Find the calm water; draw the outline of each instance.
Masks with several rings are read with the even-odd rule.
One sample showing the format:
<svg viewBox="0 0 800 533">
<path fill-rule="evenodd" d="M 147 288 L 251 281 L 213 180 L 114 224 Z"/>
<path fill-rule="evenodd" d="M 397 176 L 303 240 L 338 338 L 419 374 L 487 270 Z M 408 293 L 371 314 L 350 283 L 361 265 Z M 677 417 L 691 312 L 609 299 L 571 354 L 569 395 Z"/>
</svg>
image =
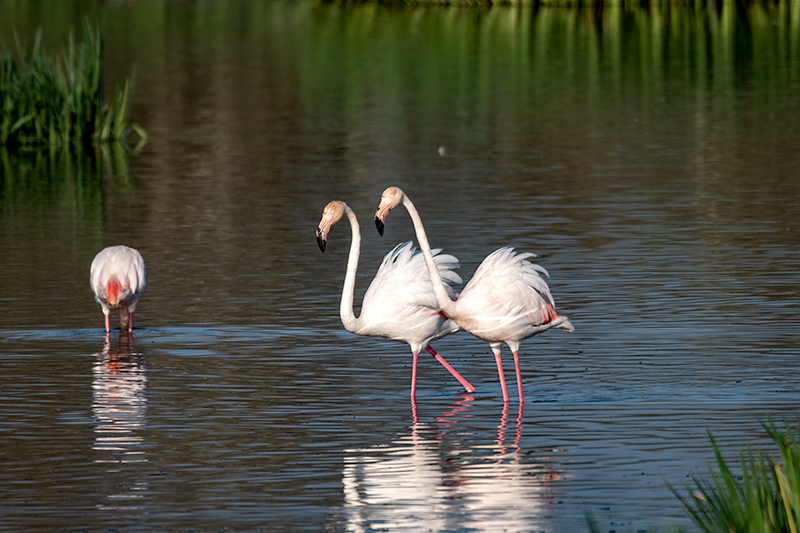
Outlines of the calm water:
<svg viewBox="0 0 800 533">
<path fill-rule="evenodd" d="M 86 18 L 104 20 L 109 82 L 137 72 L 133 119 L 151 134 L 142 151 L 0 151 L 0 529 L 7 531 L 268 531 L 581 531 L 591 513 L 603 532 L 692 526 L 669 485 L 680 487 L 714 460 L 706 432 L 712 432 L 732 459 L 741 445 L 769 445 L 760 424 L 768 415 L 795 420 L 800 404 L 798 261 L 800 250 L 800 2 L 737 11 L 732 4 L 717 10 L 428 9 L 346 8 L 302 2 L 90 3 L 0 1 L 0 36 L 29 38 L 40 25 L 52 46 Z M 398 209 L 381 239 L 370 222 L 383 188 L 399 184 L 418 205 L 432 242 L 459 257 L 466 280 L 485 256 L 503 244 L 538 253 L 559 308 L 576 326 L 575 334 L 553 331 L 523 343 L 524 413 L 518 408 L 511 355 L 504 351 L 512 401 L 505 411 L 489 346 L 462 332 L 437 342 L 436 347 L 478 390 L 469 396 L 434 360 L 422 355 L 416 406 L 408 400 L 411 355 L 406 345 L 348 334 L 339 323 L 338 303 L 350 239 L 345 222 L 333 228 L 325 255 L 318 251 L 313 233 L 328 200 L 346 200 L 362 220 L 363 248 L 356 297 L 359 301 L 385 252 L 414 235 L 408 217 Z M 104 334 L 102 315 L 88 287 L 89 263 L 102 246 L 122 243 L 139 248 L 148 264 L 149 282 L 132 337 Z"/>
</svg>

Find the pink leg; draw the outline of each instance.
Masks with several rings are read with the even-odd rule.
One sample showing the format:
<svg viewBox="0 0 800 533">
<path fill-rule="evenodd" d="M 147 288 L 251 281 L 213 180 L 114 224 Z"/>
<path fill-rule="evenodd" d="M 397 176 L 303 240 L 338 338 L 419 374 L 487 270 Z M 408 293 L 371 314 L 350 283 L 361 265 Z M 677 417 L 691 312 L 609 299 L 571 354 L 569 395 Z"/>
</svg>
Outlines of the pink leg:
<svg viewBox="0 0 800 533">
<path fill-rule="evenodd" d="M 133 328 L 133 313 L 129 313 L 129 332 L 132 332 Z"/>
<path fill-rule="evenodd" d="M 418 353 L 413 353 L 412 381 L 411 384 L 411 398 L 415 400 L 416 383 L 417 375 L 417 371 Z"/>
<path fill-rule="evenodd" d="M 450 365 L 445 361 L 443 357 L 436 352 L 430 345 L 425 349 L 441 364 L 460 382 L 467 392 L 475 392 L 475 388 L 466 380 Z"/>
<path fill-rule="evenodd" d="M 110 332 L 109 321 L 109 316 L 107 313 L 105 316 L 105 329 L 106 333 L 108 333 Z"/>
<path fill-rule="evenodd" d="M 520 405 L 524 404 L 524 396 L 522 384 L 520 368 L 518 351 L 514 351 L 514 356 L 517 384 L 518 382 L 519 399 Z"/>
<path fill-rule="evenodd" d="M 499 353 L 495 355 L 498 371 L 499 379 L 501 384 L 504 402 L 505 403 L 509 403 L 509 398 L 505 381 L 504 376 L 501 359 L 501 355 Z"/>
</svg>

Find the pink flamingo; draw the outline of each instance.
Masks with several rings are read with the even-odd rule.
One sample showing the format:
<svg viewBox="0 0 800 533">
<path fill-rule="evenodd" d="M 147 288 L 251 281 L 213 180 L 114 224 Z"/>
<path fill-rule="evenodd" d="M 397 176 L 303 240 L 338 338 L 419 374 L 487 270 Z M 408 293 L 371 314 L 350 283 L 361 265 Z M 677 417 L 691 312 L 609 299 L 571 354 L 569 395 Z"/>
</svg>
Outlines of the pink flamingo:
<svg viewBox="0 0 800 533">
<path fill-rule="evenodd" d="M 402 203 L 406 208 L 413 222 L 417 238 L 429 272 L 437 302 L 444 314 L 464 330 L 489 343 L 495 356 L 504 402 L 508 402 L 508 395 L 500 356 L 502 343 L 507 343 L 514 356 L 520 403 L 524 403 L 518 352 L 521 341 L 554 327 L 569 331 L 575 330 L 567 317 L 558 313 L 548 285 L 540 274 L 550 277 L 544 268 L 527 260 L 535 255 L 531 253 L 518 254 L 510 247 L 500 248 L 485 258 L 456 300 L 451 299 L 434 264 L 429 242 L 417 210 L 402 190 L 392 186 L 384 191 L 375 216 L 375 223 L 381 236 L 388 212 Z"/>
<path fill-rule="evenodd" d="M 360 228 L 354 213 L 343 201 L 332 201 L 325 208 L 316 234 L 319 247 L 324 253 L 330 228 L 346 215 L 351 225 L 352 239 L 340 306 L 340 316 L 345 329 L 358 335 L 378 336 L 401 341 L 409 344 L 413 354 L 411 397 L 415 398 L 418 354 L 423 347 L 456 378 L 468 392 L 475 392 L 474 387 L 468 382 L 429 345 L 432 341 L 458 331 L 459 327 L 452 321 L 442 316 L 434 296 L 429 276 L 422 255 L 415 251 L 411 242 L 400 244 L 387 254 L 364 296 L 359 317 L 355 316 L 353 308 L 355 280 L 360 252 Z M 450 255 L 437 255 L 437 251 L 431 252 L 431 260 L 442 290 L 446 297 L 455 297 L 452 288 L 445 282 L 460 283 L 461 279 L 452 269 L 459 266 L 456 258 Z"/>
<path fill-rule="evenodd" d="M 90 283 L 97 302 L 101 305 L 105 318 L 105 331 L 109 333 L 109 309 L 120 309 L 120 330 L 131 332 L 133 328 L 133 314 L 138 303 L 145 291 L 147 282 L 145 264 L 141 255 L 136 249 L 121 245 L 106 248 L 96 255 L 91 265 L 90 276 Z"/>
</svg>

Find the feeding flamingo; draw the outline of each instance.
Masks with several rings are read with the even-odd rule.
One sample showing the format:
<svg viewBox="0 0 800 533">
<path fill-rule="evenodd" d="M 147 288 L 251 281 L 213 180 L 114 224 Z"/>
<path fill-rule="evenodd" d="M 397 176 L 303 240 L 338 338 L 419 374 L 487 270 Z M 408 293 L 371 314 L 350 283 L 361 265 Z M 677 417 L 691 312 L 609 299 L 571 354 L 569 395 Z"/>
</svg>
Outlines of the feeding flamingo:
<svg viewBox="0 0 800 533">
<path fill-rule="evenodd" d="M 147 282 L 145 264 L 141 255 L 136 249 L 121 245 L 106 248 L 97 254 L 92 262 L 90 274 L 90 282 L 97 301 L 101 306 L 105 317 L 105 331 L 109 332 L 109 315 L 110 309 L 119 309 L 120 315 L 120 330 L 130 332 L 133 328 L 133 314 L 138 303 L 145 291 Z"/>
<path fill-rule="evenodd" d="M 536 257 L 533 253 L 517 254 L 512 247 L 502 247 L 486 257 L 455 301 L 451 299 L 434 264 L 429 243 L 419 215 L 414 205 L 401 189 L 392 186 L 384 191 L 375 218 L 376 227 L 382 236 L 387 213 L 402 203 L 406 208 L 413 222 L 419 244 L 429 272 L 437 302 L 446 316 L 454 321 L 464 330 L 489 343 L 495 356 L 504 402 L 509 402 L 500 355 L 502 343 L 506 343 L 513 352 L 520 402 L 524 402 L 518 351 L 522 340 L 554 327 L 570 331 L 575 330 L 567 317 L 557 312 L 549 287 L 540 274 L 549 275 L 543 267 L 532 263 L 527 258 Z"/>
<path fill-rule="evenodd" d="M 432 341 L 458 331 L 459 327 L 452 321 L 442 316 L 433 293 L 431 282 L 422 255 L 415 251 L 411 242 L 400 244 L 387 254 L 364 296 L 359 317 L 355 316 L 353 308 L 355 280 L 360 252 L 360 228 L 354 213 L 343 201 L 332 201 L 325 208 L 316 234 L 319 247 L 324 253 L 330 228 L 346 215 L 351 225 L 352 239 L 340 306 L 340 316 L 345 329 L 358 335 L 379 336 L 408 343 L 413 354 L 411 397 L 415 398 L 418 352 L 424 348 L 438 361 L 463 385 L 467 392 L 475 392 L 474 388 L 429 345 Z M 459 266 L 456 258 L 450 255 L 439 255 L 438 250 L 431 252 L 431 260 L 443 292 L 447 298 L 454 297 L 453 289 L 446 283 L 460 283 L 461 279 L 452 269 Z"/>
</svg>

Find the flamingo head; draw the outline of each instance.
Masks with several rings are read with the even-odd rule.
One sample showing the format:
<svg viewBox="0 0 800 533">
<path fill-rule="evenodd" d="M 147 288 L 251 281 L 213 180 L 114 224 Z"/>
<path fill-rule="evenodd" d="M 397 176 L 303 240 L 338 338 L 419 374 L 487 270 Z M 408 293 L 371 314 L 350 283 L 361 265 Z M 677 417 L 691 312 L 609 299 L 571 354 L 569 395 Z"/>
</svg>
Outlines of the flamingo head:
<svg viewBox="0 0 800 533">
<path fill-rule="evenodd" d="M 344 202 L 338 201 L 331 201 L 324 209 L 322 218 L 316 231 L 316 237 L 319 248 L 324 253 L 327 241 L 327 236 L 332 226 L 340 220 L 345 211 L 345 206 Z"/>
<path fill-rule="evenodd" d="M 384 223 L 389 211 L 401 204 L 404 198 L 404 193 L 399 187 L 388 187 L 383 193 L 377 210 L 375 216 L 375 222 L 378 232 L 382 237 L 384 230 Z"/>
<path fill-rule="evenodd" d="M 115 308 L 119 303 L 121 299 L 123 288 L 121 284 L 116 277 L 112 277 L 107 281 L 106 288 L 106 298 L 109 305 L 110 306 Z"/>
</svg>

